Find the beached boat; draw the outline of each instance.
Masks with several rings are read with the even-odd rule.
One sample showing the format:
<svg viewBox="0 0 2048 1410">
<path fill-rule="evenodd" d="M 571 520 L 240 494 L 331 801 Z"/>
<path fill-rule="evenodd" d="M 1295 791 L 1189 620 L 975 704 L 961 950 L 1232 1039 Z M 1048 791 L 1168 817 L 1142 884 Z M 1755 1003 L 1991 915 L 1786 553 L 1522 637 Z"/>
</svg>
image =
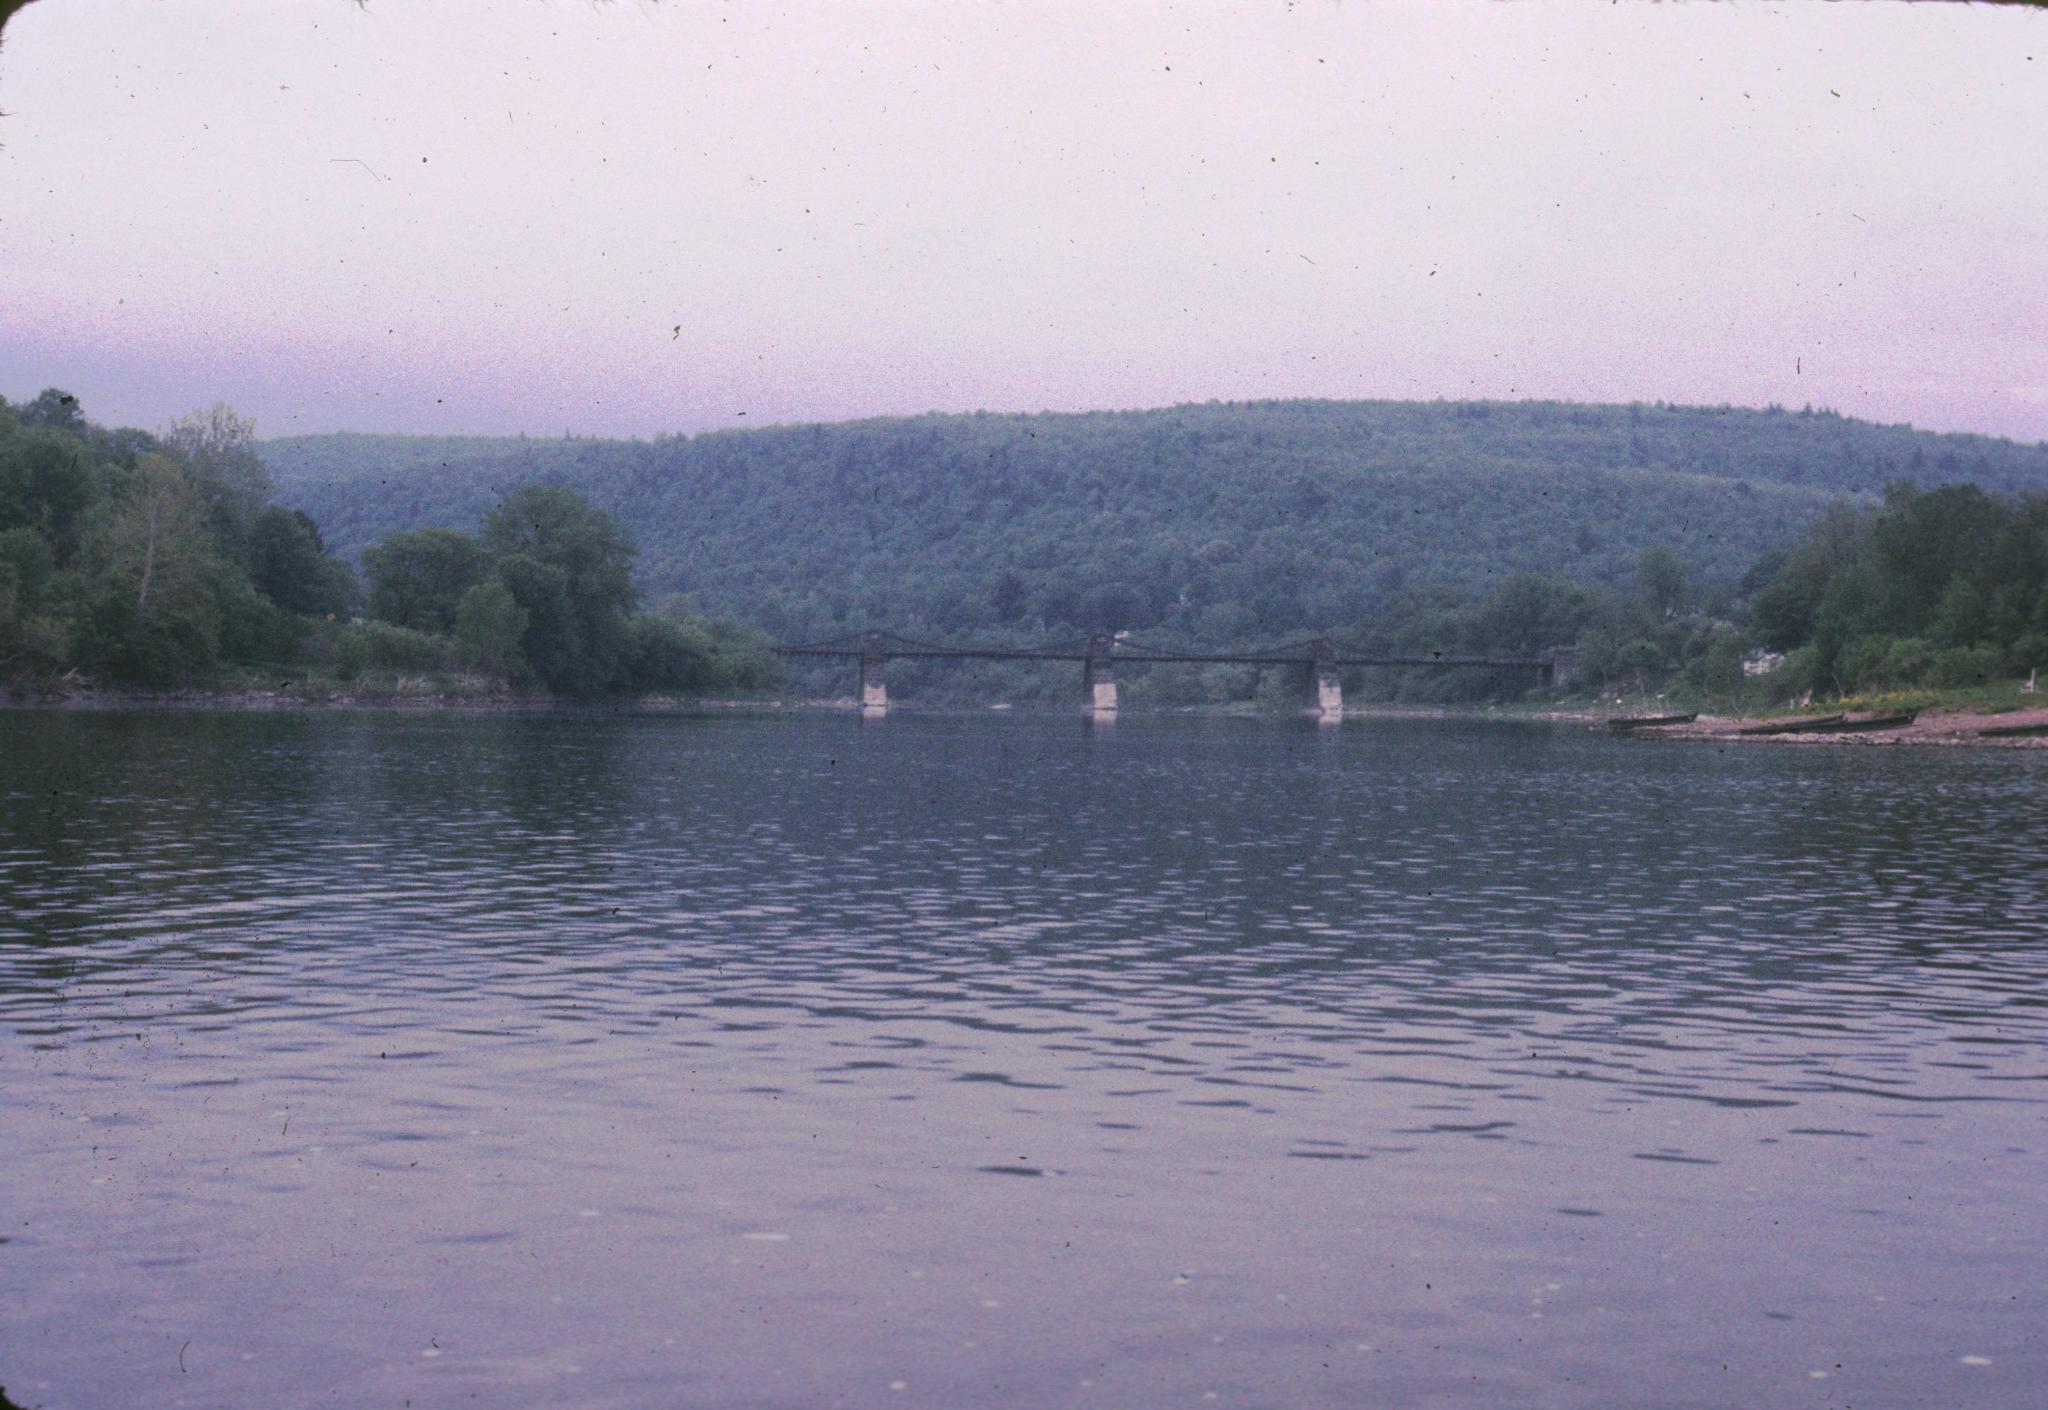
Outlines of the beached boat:
<svg viewBox="0 0 2048 1410">
<path fill-rule="evenodd" d="M 1875 716 L 1857 720 L 1846 720 L 1835 726 L 1831 732 L 1872 732 L 1901 728 L 1912 724 L 1917 719 L 1917 711 L 1885 716 Z"/>
<path fill-rule="evenodd" d="M 1605 721 L 1606 728 L 1623 731 L 1643 728 L 1690 723 L 1697 719 L 1697 714 L 1677 714 L 1673 715 L 1646 717 L 1614 717 Z"/>
<path fill-rule="evenodd" d="M 1843 713 L 1832 715 L 1783 720 L 1742 728 L 1737 732 L 1744 735 L 1770 735 L 1827 730 L 1840 726 L 1846 717 Z"/>
<path fill-rule="evenodd" d="M 1983 728 L 1978 731 L 1979 737 L 1989 737 L 2004 738 L 2038 736 L 2048 736 L 2048 722 L 2032 724 L 2004 726 Z"/>
</svg>

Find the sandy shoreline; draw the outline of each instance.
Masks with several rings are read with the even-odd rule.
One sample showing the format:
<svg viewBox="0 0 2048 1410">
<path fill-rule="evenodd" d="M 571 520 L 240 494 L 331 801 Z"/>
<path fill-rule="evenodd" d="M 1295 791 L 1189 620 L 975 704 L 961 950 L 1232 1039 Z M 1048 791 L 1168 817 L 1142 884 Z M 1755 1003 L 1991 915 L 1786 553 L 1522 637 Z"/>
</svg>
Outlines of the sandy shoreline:
<svg viewBox="0 0 2048 1410">
<path fill-rule="evenodd" d="M 1811 746 L 1815 745 L 1879 747 L 1946 747 L 2048 749 L 2048 734 L 2010 737 L 1984 736 L 1982 730 L 2021 727 L 2048 727 L 2048 704 L 1995 714 L 1952 708 L 1923 710 L 1911 724 L 1894 729 L 1866 732 L 1815 731 L 1784 734 L 1745 734 L 1740 731 L 1767 723 L 1789 723 L 1793 717 L 1770 720 L 1747 717 L 1702 715 L 1688 724 L 1649 727 L 1622 733 L 1633 738 Z M 1853 712 L 1851 720 L 1889 712 Z"/>
</svg>

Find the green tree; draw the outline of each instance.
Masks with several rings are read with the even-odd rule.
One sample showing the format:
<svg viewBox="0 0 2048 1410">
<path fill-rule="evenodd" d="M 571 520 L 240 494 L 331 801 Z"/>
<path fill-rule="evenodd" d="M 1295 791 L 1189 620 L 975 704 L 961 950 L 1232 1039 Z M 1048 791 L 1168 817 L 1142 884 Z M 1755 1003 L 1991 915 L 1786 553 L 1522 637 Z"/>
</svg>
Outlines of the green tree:
<svg viewBox="0 0 2048 1410">
<path fill-rule="evenodd" d="M 527 670 L 521 645 L 529 622 L 528 615 L 502 580 L 493 578 L 468 588 L 457 607 L 454 635 L 476 666 L 487 672 L 517 681 Z"/>
<path fill-rule="evenodd" d="M 716 648 L 709 634 L 698 624 L 658 614 L 644 614 L 631 620 L 632 648 L 631 678 L 636 687 L 649 690 L 701 691 L 717 685 L 715 663 Z"/>
<path fill-rule="evenodd" d="M 1942 591 L 1935 608 L 1931 636 L 1943 647 L 1969 647 L 1978 645 L 1988 637 L 1989 616 L 1983 594 L 1971 579 L 1958 575 L 1951 578 Z"/>
<path fill-rule="evenodd" d="M 353 574 L 346 564 L 326 553 L 317 525 L 303 512 L 272 505 L 260 511 L 251 529 L 249 575 L 252 585 L 285 610 L 305 616 L 345 616 L 353 607 L 358 592 Z"/>
<path fill-rule="evenodd" d="M 1747 613 L 1753 634 L 1768 648 L 1787 652 L 1803 644 L 1813 635 L 1819 611 L 1836 576 L 1863 557 L 1870 541 L 1872 516 L 1865 510 L 1839 500 L 1829 505 L 1810 523 L 1800 541 L 1752 599 Z"/>
<path fill-rule="evenodd" d="M 1655 643 L 1645 639 L 1637 638 L 1624 643 L 1616 652 L 1613 659 L 1613 668 L 1618 675 L 1631 680 L 1638 693 L 1647 690 L 1650 679 L 1664 670 L 1665 664 L 1664 654 Z"/>
<path fill-rule="evenodd" d="M 18 410 L 20 424 L 70 432 L 82 432 L 86 426 L 82 408 L 76 396 L 56 388 L 47 388 Z"/>
<path fill-rule="evenodd" d="M 16 605 L 25 615 L 38 611 L 57 572 L 55 558 L 44 538 L 30 529 L 18 527 L 0 532 L 0 564 L 8 573 L 16 595 Z"/>
<path fill-rule="evenodd" d="M 153 452 L 139 459 L 134 485 L 108 521 L 96 551 L 96 591 L 91 626 L 93 663 L 116 676 L 153 684 L 165 683 L 210 666 L 218 652 L 218 621 L 214 593 L 217 559 L 208 526 L 208 508 L 185 465 Z"/>
<path fill-rule="evenodd" d="M 226 403 L 219 403 L 174 421 L 162 439 L 166 447 L 184 459 L 220 546 L 228 556 L 246 565 L 254 523 L 272 488 L 269 472 L 254 446 L 254 422 L 238 416 Z"/>
<path fill-rule="evenodd" d="M 1945 594 L 1959 576 L 1980 581 L 1988 558 L 2012 515 L 2009 508 L 1974 484 L 1947 484 L 1925 492 L 1904 481 L 1887 486 L 1884 511 L 1873 520 L 1869 555 L 1881 585 L 1879 611 L 1897 629 L 1916 632 L 1930 625 Z M 1982 624 L 1975 624 L 1981 638 Z"/>
<path fill-rule="evenodd" d="M 1481 602 L 1475 624 L 1477 635 L 1471 646 L 1485 653 L 1530 655 L 1575 641 L 1585 626 L 1600 614 L 1596 594 L 1569 582 L 1530 574 L 1517 574 L 1500 585 Z"/>
<path fill-rule="evenodd" d="M 1668 548 L 1658 547 L 1641 553 L 1636 566 L 1636 583 L 1638 599 L 1651 621 L 1660 621 L 1676 616 L 1685 607 L 1688 597 L 1687 574 L 1683 564 Z"/>
<path fill-rule="evenodd" d="M 68 564 L 77 551 L 87 511 L 103 491 L 82 439 L 66 430 L 51 430 L 46 423 L 23 417 L 18 432 L 0 440 L 0 528 L 28 527 L 42 536 L 61 563 Z"/>
<path fill-rule="evenodd" d="M 447 633 L 456 629 L 459 607 L 468 592 L 490 577 L 490 561 L 481 544 L 469 535 L 441 528 L 394 534 L 362 554 L 370 585 L 367 610 L 372 617 L 416 630 Z"/>
<path fill-rule="evenodd" d="M 1712 632 L 1701 650 L 1688 665 L 1685 672 L 1686 682 L 1710 697 L 1726 698 L 1735 694 L 1744 685 L 1743 662 L 1747 652 L 1747 644 L 1739 633 L 1724 628 Z"/>
<path fill-rule="evenodd" d="M 633 550 L 613 518 L 564 486 L 526 485 L 512 492 L 484 518 L 482 540 L 507 588 L 530 617 L 522 645 L 527 662 L 549 689 L 568 694 L 602 693 L 626 683 L 632 653 L 627 618 L 638 597 L 632 581 Z"/>
</svg>

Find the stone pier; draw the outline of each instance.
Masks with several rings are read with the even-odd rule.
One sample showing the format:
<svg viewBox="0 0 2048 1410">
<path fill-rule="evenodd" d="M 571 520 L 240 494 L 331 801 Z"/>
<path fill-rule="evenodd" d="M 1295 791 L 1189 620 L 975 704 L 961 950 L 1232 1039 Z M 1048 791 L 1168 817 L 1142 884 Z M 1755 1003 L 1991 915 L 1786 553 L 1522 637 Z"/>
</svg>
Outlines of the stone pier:
<svg viewBox="0 0 2048 1410">
<path fill-rule="evenodd" d="M 888 697 L 884 673 L 885 657 L 881 651 L 878 635 L 871 633 L 860 658 L 860 701 L 863 715 L 876 717 L 886 714 L 888 707 Z"/>
<path fill-rule="evenodd" d="M 1328 723 L 1340 722 L 1344 712 L 1341 674 L 1336 662 L 1336 648 L 1328 639 L 1317 639 L 1313 644 L 1313 660 L 1308 664 L 1304 715 Z"/>
<path fill-rule="evenodd" d="M 1082 709 L 1086 714 L 1096 717 L 1114 717 L 1118 709 L 1118 695 L 1111 655 L 1113 643 L 1110 637 L 1094 636 L 1089 639 L 1084 664 Z"/>
<path fill-rule="evenodd" d="M 1545 662 L 1541 674 L 1541 683 L 1544 687 L 1557 688 L 1573 684 L 1579 676 L 1577 653 L 1575 647 L 1559 647 L 1545 653 Z"/>
</svg>

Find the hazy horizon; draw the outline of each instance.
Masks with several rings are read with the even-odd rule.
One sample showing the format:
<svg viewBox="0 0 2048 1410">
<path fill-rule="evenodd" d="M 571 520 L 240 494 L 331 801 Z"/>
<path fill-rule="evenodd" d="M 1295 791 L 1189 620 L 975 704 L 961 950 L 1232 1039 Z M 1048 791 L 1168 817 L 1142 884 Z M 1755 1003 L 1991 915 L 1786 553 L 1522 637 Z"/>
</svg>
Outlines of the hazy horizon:
<svg viewBox="0 0 2048 1410">
<path fill-rule="evenodd" d="M 2048 15 L 1966 6 L 1247 5 L 689 5 L 376 6 L 44 0 L 12 20 L 0 56 L 0 392 L 15 400 L 61 385 L 98 421 L 151 426 L 216 399 L 236 405 L 268 437 L 327 432 L 631 436 L 940 412 L 1078 412 L 1271 399 L 1581 401 L 1827 408 L 1877 422 L 2048 441 L 2048 187 Z"/>
<path fill-rule="evenodd" d="M 257 442 L 328 436 L 407 436 L 428 439 L 630 440 L 643 441 L 731 431 L 768 430 L 940 417 L 1135 416 L 1206 406 L 1253 406 L 1274 402 L 1380 403 L 1404 406 L 1482 402 L 1502 406 L 1540 403 L 1602 407 L 1663 406 L 1686 410 L 1761 414 L 1776 410 L 1786 414 L 1838 415 L 1862 422 L 1936 434 L 1979 435 L 2023 445 L 2048 445 L 2048 438 L 2012 437 L 1960 428 L 1952 430 L 1858 417 L 1824 406 L 1749 405 L 1671 401 L 1598 402 L 1561 398 L 1386 398 L 1362 396 L 1342 398 L 1294 397 L 1185 400 L 1154 405 L 1062 408 L 975 408 L 959 410 L 933 408 L 917 411 L 868 413 L 836 418 L 792 418 L 785 420 L 740 420 L 734 424 L 632 432 L 515 429 L 509 430 L 378 430 L 344 426 L 322 431 L 293 430 L 273 433 L 257 427 Z M 87 404 L 84 412 L 93 420 L 102 421 Z M 21 399 L 1 389 L 0 393 L 18 404 Z"/>
</svg>

